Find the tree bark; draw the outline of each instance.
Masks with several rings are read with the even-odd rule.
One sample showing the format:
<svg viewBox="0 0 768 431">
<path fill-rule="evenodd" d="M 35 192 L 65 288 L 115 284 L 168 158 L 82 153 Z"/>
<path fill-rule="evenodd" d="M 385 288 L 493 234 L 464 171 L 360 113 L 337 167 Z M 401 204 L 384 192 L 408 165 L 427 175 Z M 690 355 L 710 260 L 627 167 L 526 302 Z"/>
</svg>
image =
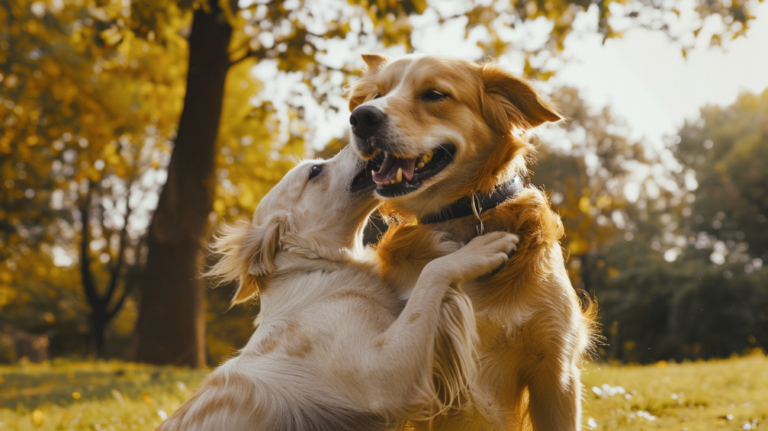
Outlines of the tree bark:
<svg viewBox="0 0 768 431">
<path fill-rule="evenodd" d="M 229 67 L 228 47 L 230 42 L 232 30 L 215 0 L 208 2 L 208 12 L 201 8 L 195 12 L 189 42 L 189 65 L 184 105 L 168 171 L 168 179 L 162 190 L 148 233 L 148 255 L 141 292 L 140 310 L 135 332 L 135 360 L 155 364 L 168 364 L 200 367 L 205 365 L 204 284 L 200 278 L 201 249 L 207 234 L 209 214 L 212 210 L 215 173 L 215 145 L 221 113 L 226 75 Z"/>
<path fill-rule="evenodd" d="M 106 342 L 106 329 L 108 322 L 107 316 L 99 310 L 94 310 L 89 317 L 91 328 L 91 334 L 93 338 L 96 354 L 98 358 L 105 358 Z"/>
</svg>

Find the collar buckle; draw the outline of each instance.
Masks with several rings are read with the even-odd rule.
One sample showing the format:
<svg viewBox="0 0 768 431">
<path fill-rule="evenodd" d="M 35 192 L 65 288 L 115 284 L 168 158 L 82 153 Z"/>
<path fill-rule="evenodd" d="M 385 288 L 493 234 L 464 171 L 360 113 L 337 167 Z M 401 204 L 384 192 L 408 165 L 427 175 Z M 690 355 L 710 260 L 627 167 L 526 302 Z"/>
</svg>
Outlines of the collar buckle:
<svg viewBox="0 0 768 431">
<path fill-rule="evenodd" d="M 478 222 L 476 228 L 478 235 L 482 235 L 484 232 L 484 228 L 482 220 L 479 214 L 482 212 L 482 208 L 478 202 L 476 205 L 476 201 L 479 200 L 476 193 L 472 193 L 472 208 L 474 215 Z"/>
</svg>

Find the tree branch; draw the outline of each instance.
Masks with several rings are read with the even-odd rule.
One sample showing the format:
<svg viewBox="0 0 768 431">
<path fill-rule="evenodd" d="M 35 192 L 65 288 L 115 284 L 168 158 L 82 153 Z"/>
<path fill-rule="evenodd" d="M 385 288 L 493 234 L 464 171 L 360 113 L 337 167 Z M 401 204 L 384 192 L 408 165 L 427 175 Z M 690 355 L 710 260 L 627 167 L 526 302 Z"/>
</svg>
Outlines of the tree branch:
<svg viewBox="0 0 768 431">
<path fill-rule="evenodd" d="M 118 300 L 111 309 L 106 312 L 106 320 L 107 322 L 111 321 L 122 308 L 125 301 L 130 293 L 133 289 L 134 283 L 124 283 L 124 288 L 122 293 Z"/>
<path fill-rule="evenodd" d="M 89 179 L 88 185 L 88 189 L 85 196 L 80 200 L 80 215 L 82 227 L 81 232 L 80 257 L 80 264 L 81 280 L 86 298 L 93 309 L 100 305 L 100 299 L 97 293 L 93 277 L 90 266 L 91 261 L 88 252 L 89 242 L 89 219 L 88 214 L 91 201 L 92 183 Z"/>
<path fill-rule="evenodd" d="M 262 50 L 258 51 L 251 51 L 249 50 L 248 52 L 238 59 L 229 61 L 229 65 L 228 67 L 230 68 L 240 63 L 249 58 L 253 57 L 257 57 L 261 54 L 263 54 Z"/>
<path fill-rule="evenodd" d="M 132 192 L 133 181 L 128 183 L 128 192 L 126 198 L 126 212 L 124 218 L 124 225 L 120 232 L 119 241 L 118 255 L 115 262 L 110 271 L 110 279 L 107 290 L 103 299 L 106 308 L 114 294 L 117 287 L 121 270 L 123 265 L 125 253 L 125 243 L 128 227 L 128 220 L 132 210 L 130 206 L 130 200 Z"/>
</svg>

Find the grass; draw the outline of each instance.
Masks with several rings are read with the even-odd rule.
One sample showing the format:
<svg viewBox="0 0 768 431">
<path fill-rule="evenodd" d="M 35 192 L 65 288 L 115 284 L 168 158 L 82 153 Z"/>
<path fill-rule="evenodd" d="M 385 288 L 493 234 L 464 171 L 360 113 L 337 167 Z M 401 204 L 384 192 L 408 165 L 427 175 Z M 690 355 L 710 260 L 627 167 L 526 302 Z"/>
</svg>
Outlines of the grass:
<svg viewBox="0 0 768 431">
<path fill-rule="evenodd" d="M 589 364 L 583 375 L 585 390 L 584 427 L 599 430 L 764 430 L 768 430 L 768 357 L 757 354 L 746 357 L 681 364 L 660 363 L 650 366 L 608 366 L 604 364 Z M 0 431 L 31 430 L 154 430 L 165 416 L 178 408 L 205 376 L 206 371 L 140 365 L 117 362 L 77 362 L 55 361 L 51 363 L 0 366 Z"/>
<path fill-rule="evenodd" d="M 663 361 L 651 366 L 626 366 L 618 367 L 595 364 L 587 367 L 582 378 L 586 391 L 584 410 L 585 423 L 597 430 L 677 430 L 698 431 L 721 430 L 768 430 L 768 357 L 761 354 L 754 354 L 746 357 L 679 364 L 668 364 Z"/>
<path fill-rule="evenodd" d="M 165 415 L 177 409 L 206 375 L 207 371 L 165 367 L 156 367 L 118 362 L 87 362 L 73 363 L 62 361 L 52 363 L 20 365 L 9 367 L 0 367 L 0 430 L 6 431 L 27 430 L 87 430 L 91 431 L 110 430 L 155 430 Z"/>
</svg>

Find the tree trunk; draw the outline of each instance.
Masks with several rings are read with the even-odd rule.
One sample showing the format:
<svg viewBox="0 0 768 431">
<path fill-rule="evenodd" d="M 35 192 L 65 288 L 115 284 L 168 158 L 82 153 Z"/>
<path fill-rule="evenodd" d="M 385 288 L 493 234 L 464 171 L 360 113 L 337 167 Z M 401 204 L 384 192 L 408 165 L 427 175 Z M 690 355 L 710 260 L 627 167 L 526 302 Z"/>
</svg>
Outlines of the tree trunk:
<svg viewBox="0 0 768 431">
<path fill-rule="evenodd" d="M 148 257 L 141 291 L 140 312 L 135 331 L 135 360 L 155 364 L 187 365 L 197 367 L 205 366 L 204 284 L 200 278 L 200 252 L 208 231 L 208 216 L 212 210 L 215 173 L 215 145 L 221 113 L 225 81 L 229 63 L 228 50 L 232 29 L 224 18 L 216 1 L 209 1 L 209 13 L 201 8 L 195 11 L 189 43 L 189 65 L 185 99 L 177 136 L 168 169 L 168 179 L 161 193 L 157 209 L 153 217 L 148 234 Z"/>
<path fill-rule="evenodd" d="M 105 332 L 108 323 L 108 319 L 106 315 L 99 311 L 93 311 L 91 315 L 90 315 L 91 331 L 95 348 L 96 354 L 98 358 L 105 358 L 106 354 Z"/>
</svg>

